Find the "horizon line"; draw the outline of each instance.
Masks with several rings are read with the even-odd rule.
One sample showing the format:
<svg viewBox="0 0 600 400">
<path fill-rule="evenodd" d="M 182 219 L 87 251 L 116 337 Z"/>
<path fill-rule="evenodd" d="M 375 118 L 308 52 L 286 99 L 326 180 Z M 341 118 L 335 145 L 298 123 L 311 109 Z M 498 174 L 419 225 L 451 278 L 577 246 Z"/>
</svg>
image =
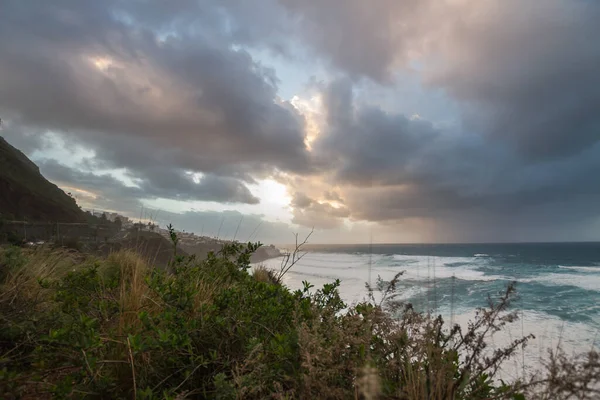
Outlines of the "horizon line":
<svg viewBox="0 0 600 400">
<path fill-rule="evenodd" d="M 384 246 L 402 245 L 406 246 L 417 245 L 512 245 L 535 244 L 600 244 L 600 240 L 590 240 L 588 241 L 534 241 L 508 242 L 401 242 L 363 243 L 306 243 L 303 247 L 318 246 L 377 246 L 375 245 Z M 284 246 L 294 245 L 294 243 L 290 243 L 284 244 L 280 243 L 279 245 L 286 245 Z"/>
</svg>

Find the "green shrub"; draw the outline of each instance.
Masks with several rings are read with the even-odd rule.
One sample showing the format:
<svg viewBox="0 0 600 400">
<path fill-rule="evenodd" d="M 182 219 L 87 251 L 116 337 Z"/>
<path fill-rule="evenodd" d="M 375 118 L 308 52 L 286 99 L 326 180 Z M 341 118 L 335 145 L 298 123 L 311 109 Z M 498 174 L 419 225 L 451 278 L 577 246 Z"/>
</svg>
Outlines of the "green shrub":
<svg viewBox="0 0 600 400">
<path fill-rule="evenodd" d="M 108 398 L 171 399 L 194 398 L 218 399 L 309 398 L 342 399 L 477 399 L 500 398 L 510 399 L 535 398 L 547 388 L 558 398 L 565 394 L 598 379 L 598 357 L 592 355 L 579 365 L 558 359 L 546 380 L 506 383 L 496 381 L 496 369 L 528 340 L 523 338 L 491 354 L 485 352 L 486 335 L 500 329 L 516 316 L 508 310 L 515 288 L 511 286 L 477 316 L 465 332 L 459 327 L 446 328 L 440 317 L 415 312 L 409 305 L 394 304 L 392 299 L 399 276 L 384 285 L 383 299 L 349 306 L 339 297 L 339 280 L 316 290 L 306 281 L 303 289 L 293 292 L 272 280 L 260 280 L 248 273 L 250 256 L 259 245 L 233 243 L 203 260 L 178 257 L 168 271 L 152 268 L 134 252 L 119 252 L 100 260 L 77 258 L 67 251 L 4 249 L 0 254 L 0 332 L 0 398 Z M 566 380 L 560 365 L 572 372 Z M 562 377 L 569 385 L 556 383 Z"/>
</svg>

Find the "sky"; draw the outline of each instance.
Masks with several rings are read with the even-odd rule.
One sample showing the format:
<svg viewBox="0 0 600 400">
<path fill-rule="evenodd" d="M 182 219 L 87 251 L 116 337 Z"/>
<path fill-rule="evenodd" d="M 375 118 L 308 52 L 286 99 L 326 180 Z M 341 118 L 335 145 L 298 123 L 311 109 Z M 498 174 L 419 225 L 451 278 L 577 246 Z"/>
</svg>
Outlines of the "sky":
<svg viewBox="0 0 600 400">
<path fill-rule="evenodd" d="M 204 235 L 287 244 L 313 230 L 312 243 L 475 242 L 568 241 L 600 240 L 600 113 L 600 2 L 589 0 L 179 0 L 36 1 L 4 0 L 0 2 L 0 134 L 34 160 L 45 177 L 73 194 L 83 208 L 113 211 Z"/>
</svg>

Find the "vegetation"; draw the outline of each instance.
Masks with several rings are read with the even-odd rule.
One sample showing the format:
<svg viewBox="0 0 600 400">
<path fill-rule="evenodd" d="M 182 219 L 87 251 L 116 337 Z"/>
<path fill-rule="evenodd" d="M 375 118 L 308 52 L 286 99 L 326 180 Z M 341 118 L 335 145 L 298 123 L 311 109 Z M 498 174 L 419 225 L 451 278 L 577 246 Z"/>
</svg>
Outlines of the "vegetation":
<svg viewBox="0 0 600 400">
<path fill-rule="evenodd" d="M 75 222 L 84 222 L 85 218 L 83 211 L 77 206 L 76 201 L 42 176 L 37 166 L 20 151 L 9 144 L 4 138 L 0 137 L 0 209 L 6 220 L 13 220 Z"/>
<path fill-rule="evenodd" d="M 94 259 L 69 250 L 7 248 L 0 250 L 0 398 L 9 398 L 262 399 L 539 399 L 598 398 L 599 356 L 593 352 L 577 362 L 556 354 L 545 372 L 530 380 L 505 383 L 496 378 L 501 365 L 527 343 L 528 337 L 518 339 L 504 349 L 488 351 L 486 345 L 489 335 L 517 317 L 508 309 L 515 292 L 513 284 L 476 317 L 465 330 L 457 326 L 446 329 L 441 317 L 415 312 L 409 304 L 397 304 L 393 298 L 400 275 L 369 290 L 369 300 L 352 306 L 345 304 L 338 294 L 339 280 L 316 290 L 306 281 L 303 290 L 291 291 L 281 284 L 281 275 L 261 268 L 251 273 L 250 256 L 260 245 L 232 243 L 203 260 L 177 255 L 169 271 L 150 267 L 138 254 L 128 251 L 115 252 L 104 259 Z M 375 291 L 381 290 L 382 300 L 376 301 Z"/>
</svg>

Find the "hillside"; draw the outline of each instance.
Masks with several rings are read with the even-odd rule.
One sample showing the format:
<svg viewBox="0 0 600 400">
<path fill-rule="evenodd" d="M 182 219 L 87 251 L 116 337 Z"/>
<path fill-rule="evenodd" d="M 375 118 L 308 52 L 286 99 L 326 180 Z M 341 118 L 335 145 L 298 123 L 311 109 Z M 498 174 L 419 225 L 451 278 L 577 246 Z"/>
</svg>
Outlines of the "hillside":
<svg viewBox="0 0 600 400">
<path fill-rule="evenodd" d="M 76 222 L 85 221 L 84 214 L 73 199 L 56 186 L 43 177 L 37 166 L 20 151 L 8 143 L 4 138 L 0 137 L 0 214 L 7 219 L 39 221 Z"/>
<path fill-rule="evenodd" d="M 226 245 L 232 242 L 228 241 L 214 241 L 214 242 L 191 244 L 182 241 L 180 244 L 181 249 L 186 253 L 190 255 L 195 255 L 198 259 L 202 259 L 206 258 L 209 252 L 217 253 Z M 251 255 L 250 260 L 253 263 L 259 263 L 263 261 L 281 256 L 281 252 L 273 246 L 261 246 Z"/>
</svg>

